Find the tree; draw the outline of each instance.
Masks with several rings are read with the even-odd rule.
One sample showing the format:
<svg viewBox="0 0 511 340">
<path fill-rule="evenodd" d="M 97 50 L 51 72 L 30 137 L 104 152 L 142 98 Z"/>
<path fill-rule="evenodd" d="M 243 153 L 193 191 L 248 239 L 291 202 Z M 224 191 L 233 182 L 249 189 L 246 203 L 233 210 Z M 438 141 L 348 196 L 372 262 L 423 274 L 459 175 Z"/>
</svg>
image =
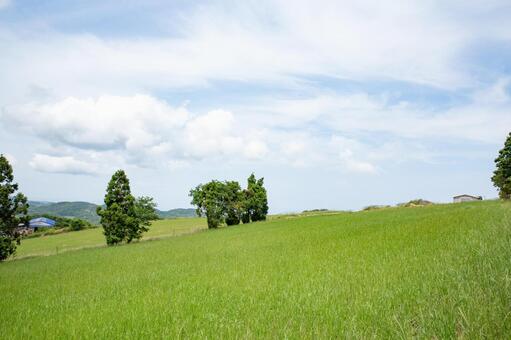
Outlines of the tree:
<svg viewBox="0 0 511 340">
<path fill-rule="evenodd" d="M 495 187 L 499 188 L 499 194 L 500 198 L 505 199 L 511 199 L 511 132 L 507 138 L 505 142 L 504 146 L 499 152 L 499 156 L 495 160 L 496 165 L 496 169 L 492 178 L 493 183 Z"/>
<path fill-rule="evenodd" d="M 196 211 L 198 216 L 206 216 L 208 225 L 208 228 L 217 228 L 224 220 L 224 216 L 225 206 L 223 200 L 225 191 L 225 187 L 224 183 L 214 180 L 208 183 L 199 185 L 195 188 L 191 190 L 189 195 L 192 199 L 191 204 L 197 206 Z"/>
<path fill-rule="evenodd" d="M 264 187 L 264 177 L 257 180 L 254 174 L 252 173 L 247 180 L 247 188 L 243 194 L 243 212 L 241 218 L 243 223 L 247 223 L 251 221 L 258 221 L 265 220 L 268 212 L 268 208 L 267 193 Z"/>
<path fill-rule="evenodd" d="M 123 170 L 118 170 L 113 175 L 108 185 L 104 201 L 106 208 L 98 207 L 97 212 L 101 218 L 100 222 L 104 229 L 104 234 L 108 245 L 112 245 L 123 242 L 129 243 L 135 239 L 140 239 L 143 233 L 148 230 L 147 226 L 141 223 L 137 216 L 135 206 L 135 200 L 131 193 L 129 180 Z"/>
<path fill-rule="evenodd" d="M 4 260 L 16 252 L 16 240 L 19 244 L 19 237 L 16 233 L 16 229 L 20 223 L 26 223 L 28 218 L 27 213 L 29 205 L 26 198 L 22 193 L 18 192 L 18 184 L 14 182 L 13 170 L 6 157 L 0 153 L 0 261 Z"/>
<path fill-rule="evenodd" d="M 234 181 L 230 181 L 222 182 L 214 180 L 208 183 L 199 185 L 190 191 L 190 195 L 192 199 L 191 203 L 197 207 L 196 211 L 198 216 L 207 216 L 208 228 L 217 228 L 220 224 L 224 222 L 228 225 L 236 225 L 240 223 L 240 219 L 244 223 L 255 221 L 265 220 L 268 212 L 267 194 L 264 185 L 264 178 L 257 180 L 253 173 L 248 179 L 247 189 L 242 191 L 238 182 Z"/>
<path fill-rule="evenodd" d="M 224 185 L 223 199 L 222 201 L 224 208 L 225 223 L 228 225 L 239 225 L 242 211 L 242 193 L 241 188 L 238 182 L 234 181 L 227 181 Z"/>
<path fill-rule="evenodd" d="M 152 197 L 144 196 L 136 198 L 135 203 L 135 213 L 141 225 L 146 227 L 150 226 L 151 221 L 160 219 L 156 211 L 156 207 L 157 205 Z"/>
</svg>

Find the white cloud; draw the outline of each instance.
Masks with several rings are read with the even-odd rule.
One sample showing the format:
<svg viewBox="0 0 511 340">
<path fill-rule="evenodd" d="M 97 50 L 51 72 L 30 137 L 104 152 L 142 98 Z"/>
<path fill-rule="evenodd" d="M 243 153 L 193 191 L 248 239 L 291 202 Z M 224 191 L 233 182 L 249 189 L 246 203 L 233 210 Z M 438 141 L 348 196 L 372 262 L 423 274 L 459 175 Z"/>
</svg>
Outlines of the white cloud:
<svg viewBox="0 0 511 340">
<path fill-rule="evenodd" d="M 81 174 L 92 175 L 97 174 L 97 168 L 95 164 L 88 163 L 80 160 L 77 160 L 71 156 L 53 156 L 42 154 L 36 154 L 29 163 L 31 167 L 38 171 L 42 172 L 53 173 L 76 174 Z"/>
<path fill-rule="evenodd" d="M 234 159 L 238 158 L 257 159 L 264 157 L 267 152 L 267 146 L 263 141 L 255 139 L 250 131 L 245 131 L 236 125 L 234 116 L 231 112 L 223 110 L 214 110 L 190 120 L 186 125 L 184 132 L 184 137 L 182 147 L 186 155 L 193 158 L 202 158 L 210 156 L 225 156 Z M 249 137 L 244 137 L 244 133 Z"/>
<path fill-rule="evenodd" d="M 263 158 L 268 151 L 267 145 L 259 138 L 257 131 L 245 131 L 238 128 L 234 115 L 230 112 L 223 110 L 213 110 L 201 115 L 191 115 L 186 108 L 172 108 L 165 102 L 147 95 L 135 95 L 133 96 L 101 96 L 97 98 L 82 99 L 73 97 L 50 103 L 31 103 L 17 107 L 13 106 L 4 111 L 0 118 L 7 126 L 39 137 L 43 142 L 42 147 L 62 155 L 79 155 L 92 163 L 111 162 L 113 153 L 125 162 L 147 167 L 174 157 L 182 158 L 184 162 L 209 158 L 243 159 L 254 160 Z M 47 160 L 37 156 L 33 163 L 36 168 L 49 172 L 54 168 L 40 163 Z M 177 168 L 185 164 L 170 162 L 168 167 Z M 105 160 L 99 155 L 109 155 Z"/>
<path fill-rule="evenodd" d="M 359 161 L 352 158 L 352 154 L 348 154 L 340 154 L 343 165 L 348 171 L 356 173 L 370 174 L 374 174 L 378 173 L 376 167 L 372 164 L 368 162 Z"/>
<path fill-rule="evenodd" d="M 337 151 L 337 158 L 342 168 L 350 172 L 368 174 L 376 174 L 377 170 L 376 166 L 366 160 L 361 159 L 368 159 L 368 153 L 369 147 L 353 139 L 346 138 L 341 136 L 333 136 L 330 140 L 329 145 L 332 149 Z"/>
<path fill-rule="evenodd" d="M 108 154 L 110 160 L 146 166 L 161 161 L 173 170 L 207 158 L 234 160 L 241 159 L 278 161 L 298 166 L 336 163 L 347 170 L 364 173 L 376 173 L 382 161 L 409 159 L 406 150 L 419 150 L 417 158 L 423 160 L 432 157 L 420 145 L 423 139 L 467 140 L 488 143 L 500 142 L 511 125 L 511 102 L 506 89 L 510 80 L 503 78 L 490 88 L 481 89 L 472 72 L 463 62 L 463 54 L 475 44 L 488 39 L 502 43 L 511 41 L 511 21 L 498 0 L 488 3 L 400 1 L 380 5 L 372 1 L 343 2 L 326 0 L 320 4 L 298 0 L 293 2 L 276 0 L 268 1 L 229 3 L 229 12 L 219 3 L 202 5 L 184 13 L 181 30 L 172 36 L 145 38 L 104 38 L 90 34 L 62 34 L 50 29 L 31 32 L 29 26 L 22 32 L 15 26 L 0 28 L 1 71 L 0 95 L 2 122 L 22 127 L 25 133 L 39 136 L 44 146 L 35 151 L 42 153 L 49 147 L 66 148 L 60 157 L 72 157 L 81 151 L 88 151 L 84 159 L 93 164 L 106 163 L 102 156 Z M 211 86 L 216 79 L 294 89 L 314 89 L 308 97 L 286 99 L 280 92 L 265 101 L 254 95 L 245 107 L 213 110 L 199 115 L 182 106 L 174 107 L 152 95 L 132 93 L 161 93 L 161 89 Z M 309 80 L 324 77 L 370 83 L 374 80 L 401 81 L 470 92 L 477 88 L 470 102 L 440 111 L 432 103 L 426 107 L 409 102 L 393 103 L 384 91 L 376 95 L 360 92 L 351 94 L 331 93 Z M 375 146 L 364 140 L 364 136 L 382 133 L 391 141 Z M 350 136 L 350 142 L 332 147 L 331 136 Z M 419 141 L 414 145 L 408 145 L 409 140 Z"/>
<path fill-rule="evenodd" d="M 269 129 L 285 127 L 296 129 L 307 129 L 312 123 L 335 133 L 350 134 L 385 133 L 398 138 L 419 139 L 445 138 L 449 140 L 464 140 L 488 143 L 499 143 L 506 136 L 511 125 L 511 99 L 506 90 L 509 80 L 503 79 L 488 87 L 476 92 L 464 103 L 441 110 L 435 109 L 433 105 L 424 106 L 410 102 L 393 102 L 391 97 L 385 94 L 369 95 L 365 93 L 343 94 L 327 93 L 307 98 L 275 100 L 271 99 L 263 100 L 261 104 L 246 109 Z"/>
<path fill-rule="evenodd" d="M 268 153 L 268 149 L 267 145 L 263 142 L 258 140 L 250 140 L 246 145 L 244 149 L 244 156 L 248 159 L 256 160 L 259 159 L 263 159 Z"/>
<path fill-rule="evenodd" d="M 392 104 L 386 95 L 371 96 L 364 93 L 346 95 L 326 94 L 306 99 L 272 100 L 263 102 L 262 106 L 235 116 L 232 112 L 220 109 L 209 111 L 201 115 L 192 114 L 185 107 L 175 108 L 149 95 L 111 96 L 83 99 L 72 97 L 58 101 L 26 104 L 19 107 L 11 106 L 3 112 L 1 121 L 8 123 L 8 128 L 21 128 L 24 132 L 39 136 L 44 142 L 37 152 L 48 153 L 44 148 L 57 148 L 49 153 L 78 157 L 106 172 L 109 168 L 106 163 L 131 164 L 152 168 L 156 164 L 167 163 L 170 169 L 178 169 L 204 159 L 231 161 L 242 160 L 276 162 L 299 166 L 337 165 L 348 171 L 369 174 L 379 173 L 380 164 L 390 160 L 397 162 L 413 160 L 431 162 L 435 156 L 423 143 L 436 138 L 499 144 L 511 125 L 511 101 L 505 89 L 508 83 L 504 80 L 474 94 L 472 99 L 466 104 L 437 113 L 409 103 Z M 381 133 L 386 135 L 385 140 L 369 143 L 363 137 L 368 134 Z M 319 133 L 309 126 L 320 126 Z M 171 161 L 179 158 L 183 163 Z"/>
<path fill-rule="evenodd" d="M 202 158 L 217 152 L 226 155 L 233 154 L 240 151 L 242 141 L 241 137 L 234 136 L 232 132 L 234 128 L 234 118 L 231 112 L 220 110 L 214 110 L 195 118 L 187 123 L 184 133 L 184 145 L 186 145 L 186 152 L 189 156 Z"/>
<path fill-rule="evenodd" d="M 96 99 L 82 99 L 70 97 L 57 102 L 46 104 L 26 104 L 7 113 L 7 118 L 20 126 L 24 126 L 43 138 L 47 138 L 80 148 L 115 149 L 137 150 L 154 147 L 162 147 L 161 133 L 183 125 L 189 113 L 183 108 L 172 109 L 166 103 L 146 95 L 136 95 L 131 97 L 109 96 L 101 96 Z"/>
<path fill-rule="evenodd" d="M 508 44 L 511 37 L 511 18 L 501 9 L 503 2 L 479 3 L 451 2 L 447 4 L 419 1 L 395 1 L 381 6 L 372 1 L 343 2 L 326 0 L 320 4 L 296 0 L 290 5 L 289 1 L 271 1 L 230 3 L 228 12 L 219 3 L 197 6 L 183 14 L 179 35 L 171 37 L 137 38 L 103 38 L 89 34 L 62 34 L 49 30 L 35 30 L 31 34 L 28 27 L 21 33 L 6 26 L 0 32 L 2 81 L 0 85 L 0 98 L 8 101 L 21 100 L 31 86 L 40 86 L 59 96 L 98 96 L 105 93 L 125 94 L 153 89 L 208 85 L 211 80 L 231 80 L 286 85 L 303 85 L 302 77 L 321 76 L 362 81 L 377 79 L 397 80 L 449 88 L 477 86 L 469 67 L 460 60 L 466 50 L 481 40 L 493 38 Z M 494 25 L 488 12 L 503 17 Z"/>
<path fill-rule="evenodd" d="M 306 133 L 280 133 L 276 136 L 274 136 L 278 141 L 279 148 L 278 151 L 278 156 L 279 161 L 288 163 L 296 167 L 304 167 L 316 164 L 323 163 L 324 159 L 320 159 L 325 150 L 312 136 Z"/>
<path fill-rule="evenodd" d="M 187 168 L 190 166 L 190 162 L 189 162 L 185 160 L 181 160 L 177 159 L 179 160 L 172 160 L 168 161 L 167 165 L 169 169 L 173 171 Z"/>
</svg>

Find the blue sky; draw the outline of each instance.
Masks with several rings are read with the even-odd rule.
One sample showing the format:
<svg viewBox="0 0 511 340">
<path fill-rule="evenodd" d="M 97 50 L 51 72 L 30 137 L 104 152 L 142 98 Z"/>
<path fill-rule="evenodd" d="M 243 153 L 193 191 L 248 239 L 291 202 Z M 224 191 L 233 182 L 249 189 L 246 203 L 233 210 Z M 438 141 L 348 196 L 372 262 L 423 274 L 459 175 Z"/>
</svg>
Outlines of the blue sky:
<svg viewBox="0 0 511 340">
<path fill-rule="evenodd" d="M 83 200 L 101 203 L 107 181 L 116 168 L 126 169 L 136 195 L 153 195 L 162 209 L 189 206 L 188 189 L 211 179 L 236 179 L 243 183 L 250 173 L 265 177 L 272 213 L 318 208 L 358 209 L 371 204 L 392 204 L 418 198 L 448 203 L 453 195 L 465 193 L 497 197 L 490 180 L 494 159 L 511 129 L 511 4 L 507 1 L 389 1 L 198 1 L 32 1 L 0 0 L 0 150 L 12 160 L 21 189 L 33 200 Z"/>
</svg>

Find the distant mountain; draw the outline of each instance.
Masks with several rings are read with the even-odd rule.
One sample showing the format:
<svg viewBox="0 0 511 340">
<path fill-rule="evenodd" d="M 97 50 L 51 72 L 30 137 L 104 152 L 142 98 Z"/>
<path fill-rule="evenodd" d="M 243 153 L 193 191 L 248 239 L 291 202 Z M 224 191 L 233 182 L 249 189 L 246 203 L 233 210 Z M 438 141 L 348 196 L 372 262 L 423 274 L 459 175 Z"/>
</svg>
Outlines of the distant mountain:
<svg viewBox="0 0 511 340">
<path fill-rule="evenodd" d="M 98 224 L 100 219 L 96 213 L 97 205 L 89 202 L 59 202 L 29 201 L 29 215 L 38 215 L 47 214 L 64 217 L 73 218 L 78 218 L 89 221 L 94 224 Z M 157 214 L 162 218 L 197 217 L 195 209 L 190 208 L 186 209 L 181 208 L 179 209 L 173 209 L 166 211 L 157 210 Z"/>
<path fill-rule="evenodd" d="M 53 202 L 43 201 L 29 201 L 30 206 L 33 207 L 37 207 L 46 206 L 52 204 L 53 204 Z"/>
<path fill-rule="evenodd" d="M 157 214 L 162 218 L 168 218 L 189 217 L 197 217 L 196 210 L 192 208 L 180 208 L 176 209 L 172 209 L 167 211 L 161 211 L 157 209 Z"/>
<path fill-rule="evenodd" d="M 95 224 L 99 223 L 99 217 L 96 213 L 97 205 L 89 202 L 49 202 L 29 201 L 29 214 L 32 215 L 48 214 L 58 216 L 72 218 L 79 218 Z"/>
</svg>

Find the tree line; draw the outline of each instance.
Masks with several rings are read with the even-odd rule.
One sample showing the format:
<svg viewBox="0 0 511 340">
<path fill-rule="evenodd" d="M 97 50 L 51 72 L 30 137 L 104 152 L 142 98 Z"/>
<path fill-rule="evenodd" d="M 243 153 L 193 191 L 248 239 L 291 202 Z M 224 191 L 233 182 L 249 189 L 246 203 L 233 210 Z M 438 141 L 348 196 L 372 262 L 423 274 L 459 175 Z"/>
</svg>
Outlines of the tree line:
<svg viewBox="0 0 511 340">
<path fill-rule="evenodd" d="M 252 173 L 247 180 L 247 188 L 242 190 L 238 182 L 234 181 L 226 181 L 222 182 L 213 180 L 205 184 L 201 184 L 191 190 L 189 195 L 192 199 L 191 204 L 196 206 L 197 215 L 207 217 L 208 228 L 216 228 L 223 223 L 227 225 L 238 225 L 240 222 L 247 223 L 265 220 L 268 212 L 268 207 L 267 192 L 264 186 L 264 178 L 256 179 L 255 175 Z"/>
</svg>

